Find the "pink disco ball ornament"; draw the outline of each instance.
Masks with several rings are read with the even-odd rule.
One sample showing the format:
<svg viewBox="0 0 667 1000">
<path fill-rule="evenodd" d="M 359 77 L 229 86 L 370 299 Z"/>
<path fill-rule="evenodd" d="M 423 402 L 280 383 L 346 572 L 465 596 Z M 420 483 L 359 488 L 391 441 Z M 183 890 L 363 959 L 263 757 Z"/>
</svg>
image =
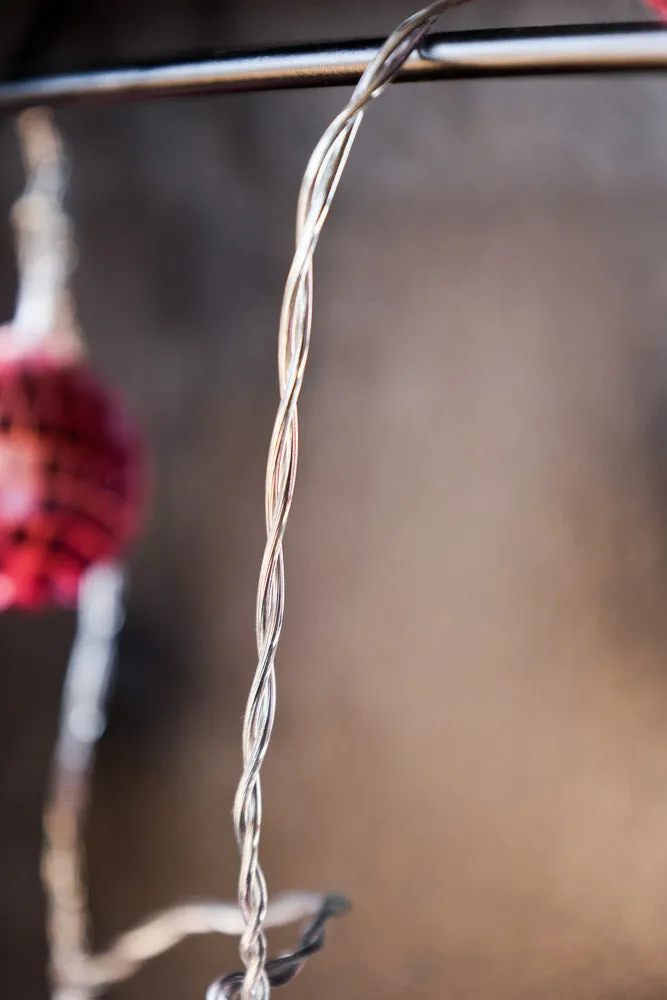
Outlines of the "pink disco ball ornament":
<svg viewBox="0 0 667 1000">
<path fill-rule="evenodd" d="M 50 605 L 74 606 L 83 573 L 94 563 L 121 558 L 138 531 L 145 503 L 146 477 L 145 450 L 139 433 L 116 396 L 101 384 L 82 362 L 63 362 L 50 355 L 36 353 L 0 360 L 0 609 L 17 608 L 36 611 Z"/>
</svg>

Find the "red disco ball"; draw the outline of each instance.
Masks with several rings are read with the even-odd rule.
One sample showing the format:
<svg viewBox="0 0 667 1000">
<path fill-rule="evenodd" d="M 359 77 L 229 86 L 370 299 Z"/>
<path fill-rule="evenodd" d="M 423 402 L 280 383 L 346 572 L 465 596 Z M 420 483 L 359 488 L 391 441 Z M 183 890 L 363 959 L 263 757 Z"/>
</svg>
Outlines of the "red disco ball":
<svg viewBox="0 0 667 1000">
<path fill-rule="evenodd" d="M 141 438 L 116 396 L 101 384 L 81 362 L 65 363 L 43 353 L 0 360 L 0 609 L 15 608 L 37 610 L 53 604 L 70 607 L 75 604 L 82 575 L 93 564 L 121 557 L 139 528 L 145 495 L 145 454 Z"/>
</svg>

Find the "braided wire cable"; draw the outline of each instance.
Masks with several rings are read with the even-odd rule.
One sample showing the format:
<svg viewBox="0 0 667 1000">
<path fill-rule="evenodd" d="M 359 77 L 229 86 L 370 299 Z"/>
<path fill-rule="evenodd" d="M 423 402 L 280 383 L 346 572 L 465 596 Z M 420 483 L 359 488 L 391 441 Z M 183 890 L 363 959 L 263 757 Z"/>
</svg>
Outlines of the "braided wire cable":
<svg viewBox="0 0 667 1000">
<path fill-rule="evenodd" d="M 367 104 L 381 93 L 444 11 L 461 5 L 468 0 L 439 0 L 406 19 L 388 38 L 362 75 L 347 105 L 326 130 L 307 164 L 298 199 L 295 252 L 286 283 L 279 325 L 278 362 L 280 400 L 269 448 L 265 485 L 265 513 L 267 540 L 260 570 L 256 611 L 256 630 L 258 662 L 245 713 L 242 738 L 243 771 L 234 802 L 233 819 L 240 852 L 239 903 L 247 924 L 240 943 L 240 955 L 246 970 L 242 988 L 243 1000 L 268 1000 L 270 986 L 266 971 L 267 945 L 264 926 L 267 909 L 267 883 L 258 857 L 262 818 L 261 770 L 273 728 L 276 704 L 275 658 L 284 619 L 285 590 L 283 540 L 294 493 L 298 459 L 298 402 L 309 352 L 312 324 L 313 256 Z"/>
</svg>

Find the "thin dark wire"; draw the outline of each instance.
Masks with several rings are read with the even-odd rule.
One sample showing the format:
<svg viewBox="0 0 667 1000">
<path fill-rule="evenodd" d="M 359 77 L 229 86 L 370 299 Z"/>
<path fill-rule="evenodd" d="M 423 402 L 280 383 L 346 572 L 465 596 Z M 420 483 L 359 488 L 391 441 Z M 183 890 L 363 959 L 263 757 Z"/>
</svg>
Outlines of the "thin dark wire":
<svg viewBox="0 0 667 1000">
<path fill-rule="evenodd" d="M 302 969 L 308 958 L 324 947 L 326 925 L 329 920 L 343 915 L 351 908 L 348 900 L 343 896 L 332 894 L 325 897 L 319 912 L 303 932 L 299 943 L 294 951 L 285 953 L 266 962 L 266 973 L 271 987 L 279 987 L 289 984 Z M 206 1000 L 236 1000 L 242 988 L 245 972 L 233 972 L 214 982 L 208 990 Z"/>
</svg>

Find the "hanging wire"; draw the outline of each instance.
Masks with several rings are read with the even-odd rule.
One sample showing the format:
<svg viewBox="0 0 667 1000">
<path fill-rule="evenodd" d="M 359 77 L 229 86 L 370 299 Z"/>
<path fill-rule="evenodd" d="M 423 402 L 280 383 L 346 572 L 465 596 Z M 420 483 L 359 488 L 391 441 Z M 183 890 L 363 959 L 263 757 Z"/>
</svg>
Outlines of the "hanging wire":
<svg viewBox="0 0 667 1000">
<path fill-rule="evenodd" d="M 234 822 L 241 858 L 238 900 L 247 923 L 239 948 L 246 971 L 242 986 L 243 1000 L 268 1000 L 270 984 L 266 968 L 267 946 L 264 930 L 267 910 L 267 884 L 259 860 L 262 808 L 260 772 L 270 741 L 275 716 L 276 696 L 275 656 L 283 624 L 285 599 L 284 567 L 282 543 L 294 493 L 298 455 L 298 424 L 297 405 L 308 357 L 312 323 L 313 255 L 367 104 L 379 95 L 444 11 L 462 5 L 467 0 L 440 0 L 408 18 L 391 34 L 364 71 L 346 107 L 330 125 L 315 148 L 305 172 L 298 201 L 295 253 L 286 283 L 279 328 L 278 364 L 280 401 L 269 450 L 265 486 L 265 510 L 267 541 L 260 572 L 256 613 L 258 663 L 245 713 L 242 744 L 244 768 L 234 804 Z"/>
</svg>

